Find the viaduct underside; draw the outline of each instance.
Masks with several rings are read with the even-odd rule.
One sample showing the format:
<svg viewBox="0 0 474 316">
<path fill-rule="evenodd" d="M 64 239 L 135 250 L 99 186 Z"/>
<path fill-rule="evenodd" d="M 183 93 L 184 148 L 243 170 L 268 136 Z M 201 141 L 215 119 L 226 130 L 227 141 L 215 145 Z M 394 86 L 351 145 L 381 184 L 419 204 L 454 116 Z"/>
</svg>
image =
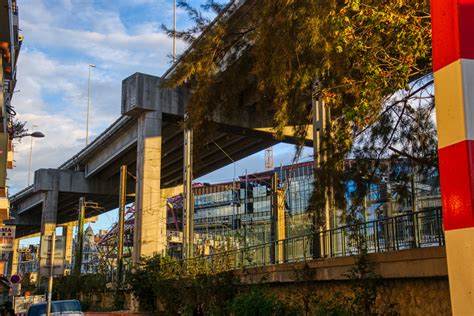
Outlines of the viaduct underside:
<svg viewBox="0 0 474 316">
<path fill-rule="evenodd" d="M 136 214 L 134 244 L 134 259 L 138 260 L 142 256 L 164 253 L 166 246 L 166 199 L 183 191 L 184 135 L 182 124 L 188 93 L 185 89 L 164 90 L 160 86 L 161 78 L 137 73 L 122 81 L 122 116 L 91 143 L 57 169 L 40 169 L 35 172 L 34 184 L 11 197 L 12 218 L 9 223 L 17 225 L 17 239 L 40 233 L 42 238 L 50 235 L 57 226 L 66 225 L 78 218 L 78 201 L 83 196 L 89 201 L 97 202 L 101 208 L 87 210 L 86 219 L 119 207 L 120 167 L 126 165 L 129 172 L 127 184 L 128 202 L 135 201 Z M 263 115 L 256 112 L 255 106 L 242 106 L 241 114 L 230 118 L 214 117 L 215 130 L 205 141 L 205 145 L 193 154 L 193 176 L 197 178 L 280 142 L 295 143 L 290 126 L 282 139 L 276 139 L 271 127 L 272 114 Z M 312 137 L 307 138 L 305 144 L 312 147 Z M 312 136 L 312 130 L 308 130 L 308 135 Z"/>
</svg>

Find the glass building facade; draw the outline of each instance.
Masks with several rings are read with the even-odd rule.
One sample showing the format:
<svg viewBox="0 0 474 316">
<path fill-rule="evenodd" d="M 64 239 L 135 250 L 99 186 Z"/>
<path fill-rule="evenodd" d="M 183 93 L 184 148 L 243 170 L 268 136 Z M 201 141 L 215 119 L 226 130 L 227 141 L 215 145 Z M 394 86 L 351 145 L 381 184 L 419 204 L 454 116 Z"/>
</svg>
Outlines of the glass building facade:
<svg viewBox="0 0 474 316">
<path fill-rule="evenodd" d="M 284 192 L 284 228 L 283 239 L 306 235 L 312 232 L 312 221 L 308 209 L 314 183 L 313 161 L 274 168 L 274 170 L 242 176 L 237 181 L 215 184 L 195 184 L 193 189 L 194 195 L 194 226 L 196 249 L 198 255 L 268 243 L 272 240 L 272 223 L 275 219 L 272 215 L 272 202 L 274 197 L 272 189 L 272 177 L 277 174 L 278 182 L 277 187 Z M 393 167 L 388 168 L 387 176 L 381 175 L 379 183 L 371 185 L 367 198 L 367 206 L 363 220 L 370 221 L 411 212 L 413 203 L 410 199 L 399 200 L 392 192 L 391 186 L 398 184 L 390 179 L 394 168 L 404 168 L 399 163 Z M 182 197 L 169 198 L 168 218 L 169 252 L 179 257 L 181 247 L 182 225 Z M 430 176 L 417 175 L 416 193 L 418 210 L 430 208 L 439 209 L 441 205 L 439 186 Z M 336 228 L 344 225 L 344 212 L 339 210 L 331 215 L 331 228 Z M 351 182 L 347 184 L 347 197 L 351 192 Z"/>
<path fill-rule="evenodd" d="M 272 176 L 277 173 L 278 179 L 278 187 L 285 191 L 285 237 L 292 237 L 310 232 L 311 226 L 306 211 L 308 207 L 314 180 L 312 162 L 287 166 L 282 166 L 270 171 L 241 176 L 237 181 L 217 184 L 198 184 L 193 188 L 195 209 L 194 220 L 195 241 L 201 253 L 208 254 L 218 250 L 231 249 L 271 242 L 272 200 Z M 173 197 L 172 209 L 168 209 L 168 224 L 169 236 L 175 236 L 182 231 L 182 202 L 179 198 Z M 170 245 L 170 252 L 175 254 L 180 252 L 179 242 Z"/>
</svg>

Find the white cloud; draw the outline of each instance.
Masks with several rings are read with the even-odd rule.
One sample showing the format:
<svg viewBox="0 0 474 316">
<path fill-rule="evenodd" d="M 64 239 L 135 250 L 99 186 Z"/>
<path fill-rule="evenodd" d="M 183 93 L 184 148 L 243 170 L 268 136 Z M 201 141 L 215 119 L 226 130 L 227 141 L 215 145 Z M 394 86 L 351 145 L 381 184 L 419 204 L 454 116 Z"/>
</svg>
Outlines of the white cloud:
<svg viewBox="0 0 474 316">
<path fill-rule="evenodd" d="M 172 49 L 172 40 L 159 30 L 162 23 L 171 25 L 173 10 L 170 0 L 101 0 L 95 1 L 73 0 L 22 0 L 20 4 L 20 27 L 25 38 L 19 58 L 17 89 L 22 91 L 14 96 L 13 103 L 20 119 L 29 123 L 30 131 L 32 123 L 39 126 L 35 129 L 44 133 L 46 137 L 42 139 L 34 139 L 32 169 L 57 167 L 85 146 L 85 112 L 87 96 L 88 63 L 94 63 L 98 67 L 93 69 L 91 84 L 92 88 L 91 127 L 90 133 L 93 137 L 101 132 L 120 115 L 121 80 L 136 72 L 142 72 L 157 75 L 162 74 L 170 65 L 168 55 Z M 30 138 L 25 138 L 21 143 L 15 142 L 15 168 L 8 173 L 11 194 L 23 189 L 27 184 L 30 147 Z M 127 12 L 141 7 L 146 9 L 142 16 L 135 17 L 136 22 L 125 21 Z M 178 12 L 178 27 L 185 27 L 188 23 L 185 14 L 181 8 Z M 179 40 L 177 46 L 178 52 L 183 51 L 186 45 Z M 103 228 L 108 226 L 109 219 L 102 223 Z"/>
<path fill-rule="evenodd" d="M 84 146 L 85 130 L 85 114 L 87 99 L 88 64 L 92 63 L 98 66 L 92 70 L 91 81 L 91 99 L 90 134 L 92 138 L 100 133 L 120 115 L 121 81 L 135 72 L 142 72 L 160 76 L 170 65 L 168 55 L 172 49 L 172 40 L 160 30 L 160 23 L 171 24 L 173 11 L 169 1 L 159 0 L 118 1 L 48 0 L 23 0 L 20 4 L 20 26 L 25 38 L 19 58 L 17 89 L 22 91 L 16 94 L 13 100 L 19 119 L 38 126 L 37 130 L 44 132 L 47 138 L 34 140 L 33 169 L 56 167 L 72 156 Z M 22 143 L 16 145 L 15 162 L 16 168 L 9 172 L 11 194 L 27 185 L 29 148 L 30 140 L 25 138 Z M 182 10 L 178 10 L 178 25 L 184 26 L 188 23 Z M 178 52 L 185 50 L 185 43 L 178 41 Z M 133 13 L 135 9 L 141 9 L 140 13 Z"/>
<path fill-rule="evenodd" d="M 34 170 L 41 168 L 54 168 L 60 165 L 66 158 L 79 150 L 85 144 L 83 143 L 84 135 L 83 130 L 77 128 L 76 122 L 72 119 L 64 116 L 56 115 L 45 114 L 24 114 L 23 118 L 28 121 L 38 125 L 37 130 L 42 132 L 47 136 L 44 138 L 33 139 L 32 172 L 32 180 Z M 14 157 L 14 161 L 15 168 L 8 173 L 10 189 L 10 192 L 18 191 L 27 185 L 29 156 L 30 150 L 30 138 L 23 138 L 21 142 L 15 141 Z"/>
<path fill-rule="evenodd" d="M 13 102 L 19 119 L 38 126 L 37 130 L 44 132 L 47 138 L 34 140 L 33 169 L 41 168 L 56 167 L 73 155 L 84 146 L 85 130 L 85 114 L 87 98 L 88 63 L 94 63 L 98 67 L 92 70 L 91 81 L 91 99 L 90 134 L 92 138 L 100 133 L 120 115 L 121 82 L 124 78 L 137 71 L 159 75 L 166 70 L 169 65 L 167 55 L 171 50 L 171 40 L 159 30 L 159 23 L 155 21 L 143 21 L 127 29 L 121 18 L 117 8 L 102 8 L 94 2 L 70 1 L 49 2 L 45 0 L 25 0 L 21 5 L 21 13 L 20 25 L 25 37 L 18 65 L 18 78 L 17 89 L 21 91 L 15 95 Z M 30 140 L 25 138 L 21 143 L 16 144 L 15 153 L 15 168 L 8 173 L 11 194 L 27 185 L 28 165 Z M 180 43 L 181 50 L 185 44 Z"/>
</svg>

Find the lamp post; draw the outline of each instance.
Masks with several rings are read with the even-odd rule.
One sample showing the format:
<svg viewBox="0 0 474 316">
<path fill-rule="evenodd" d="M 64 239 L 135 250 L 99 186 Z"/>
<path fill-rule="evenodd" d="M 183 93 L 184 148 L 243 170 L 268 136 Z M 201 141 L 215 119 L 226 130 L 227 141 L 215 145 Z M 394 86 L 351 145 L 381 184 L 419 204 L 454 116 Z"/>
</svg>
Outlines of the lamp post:
<svg viewBox="0 0 474 316">
<path fill-rule="evenodd" d="M 28 171 L 28 186 L 30 185 L 31 175 L 32 154 L 33 144 L 33 138 L 42 138 L 46 136 L 41 132 L 37 131 L 29 134 L 23 135 L 22 137 L 30 136 L 31 137 L 30 142 L 29 164 Z M 33 128 L 38 126 L 34 125 L 33 124 Z"/>
<path fill-rule="evenodd" d="M 87 65 L 89 66 L 88 87 L 88 100 L 87 105 L 86 124 L 86 147 L 89 143 L 89 121 L 90 103 L 90 93 L 91 87 L 90 89 L 91 72 L 91 68 L 95 68 L 96 66 L 92 64 Z"/>
<path fill-rule="evenodd" d="M 176 61 L 176 24 L 176 17 L 177 5 L 176 0 L 174 0 L 173 20 L 173 63 L 177 62 Z"/>
</svg>

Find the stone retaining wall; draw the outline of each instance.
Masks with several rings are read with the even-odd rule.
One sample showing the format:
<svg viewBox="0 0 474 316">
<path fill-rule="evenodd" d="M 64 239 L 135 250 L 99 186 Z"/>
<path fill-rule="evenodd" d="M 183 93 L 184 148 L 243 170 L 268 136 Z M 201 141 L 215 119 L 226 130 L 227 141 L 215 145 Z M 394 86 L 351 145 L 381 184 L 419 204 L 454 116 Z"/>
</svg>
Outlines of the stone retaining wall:
<svg viewBox="0 0 474 316">
<path fill-rule="evenodd" d="M 439 278 L 388 279 L 381 280 L 381 285 L 377 288 L 376 309 L 382 315 L 394 315 L 411 316 L 417 315 L 430 316 L 428 315 L 438 316 L 451 315 L 451 309 L 448 280 L 449 279 L 441 277 Z M 281 299 L 296 304 L 303 306 L 305 300 L 314 301 L 318 297 L 323 301 L 329 301 L 339 295 L 341 295 L 349 297 L 353 295 L 350 282 L 346 281 L 326 281 L 322 282 L 312 281 L 313 282 L 289 283 L 274 283 L 269 286 L 267 290 L 271 292 Z"/>
</svg>

